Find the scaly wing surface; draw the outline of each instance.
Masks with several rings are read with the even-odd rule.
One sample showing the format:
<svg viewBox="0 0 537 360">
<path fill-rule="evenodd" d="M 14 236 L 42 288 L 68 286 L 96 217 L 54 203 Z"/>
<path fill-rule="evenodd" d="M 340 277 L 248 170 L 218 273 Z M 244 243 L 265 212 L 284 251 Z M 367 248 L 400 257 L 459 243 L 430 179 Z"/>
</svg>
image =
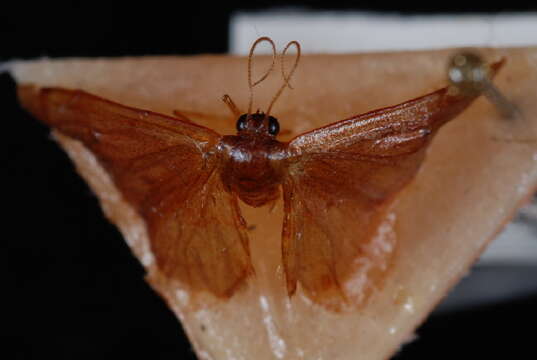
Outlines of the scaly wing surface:
<svg viewBox="0 0 537 360">
<path fill-rule="evenodd" d="M 217 173 L 218 161 L 212 151 L 221 138 L 219 134 L 207 128 L 156 113 L 128 107 L 106 100 L 82 91 L 56 88 L 36 89 L 32 87 L 20 87 L 19 96 L 24 105 L 37 117 L 53 128 L 83 143 L 95 156 L 110 175 L 123 196 L 139 213 L 146 220 L 151 245 L 159 270 L 169 278 L 177 280 L 191 289 L 207 291 L 219 297 L 230 297 L 251 272 L 251 267 L 246 230 L 235 197 L 226 191 Z"/>
<path fill-rule="evenodd" d="M 282 245 L 283 263 L 286 275 L 288 294 L 294 294 L 298 283 L 312 300 L 329 308 L 337 310 L 350 303 L 358 304 L 363 302 L 374 286 L 388 269 L 395 245 L 395 239 L 385 226 L 387 209 L 395 195 L 414 178 L 424 159 L 425 152 L 433 136 L 442 125 L 454 118 L 471 104 L 475 97 L 452 95 L 447 87 L 398 105 L 377 110 L 328 125 L 296 137 L 288 143 L 291 156 L 288 161 L 288 174 L 283 184 L 285 212 Z"/>
</svg>

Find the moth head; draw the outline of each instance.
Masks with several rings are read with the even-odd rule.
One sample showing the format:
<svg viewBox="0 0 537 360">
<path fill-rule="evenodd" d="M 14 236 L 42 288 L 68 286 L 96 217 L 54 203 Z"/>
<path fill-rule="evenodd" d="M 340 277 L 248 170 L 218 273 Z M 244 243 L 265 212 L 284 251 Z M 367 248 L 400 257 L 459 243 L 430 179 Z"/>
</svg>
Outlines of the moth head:
<svg viewBox="0 0 537 360">
<path fill-rule="evenodd" d="M 274 137 L 278 134 L 280 129 L 278 121 L 274 116 L 267 115 L 259 111 L 253 114 L 244 114 L 239 117 L 236 124 L 236 128 L 239 135 L 242 134 L 268 135 L 269 136 Z"/>
<path fill-rule="evenodd" d="M 270 116 L 271 109 L 282 93 L 287 87 L 292 89 L 290 81 L 297 67 L 301 54 L 300 44 L 296 41 L 292 41 L 288 43 L 280 54 L 281 60 L 281 71 L 283 79 L 283 83 L 273 97 L 265 113 L 258 111 L 252 114 L 253 100 L 254 96 L 253 91 L 256 86 L 265 80 L 274 68 L 276 57 L 276 48 L 273 40 L 267 37 L 261 37 L 255 41 L 250 50 L 248 58 L 248 73 L 249 100 L 247 113 L 239 116 L 236 125 L 238 135 L 247 135 L 266 136 L 274 138 L 278 135 L 280 129 L 278 121 L 275 117 Z M 270 44 L 272 48 L 272 62 L 270 66 L 262 76 L 254 81 L 252 78 L 252 62 L 255 49 L 258 43 L 266 42 Z M 296 51 L 295 61 L 292 66 L 289 72 L 286 72 L 284 60 L 286 53 L 290 47 L 295 47 Z M 238 116 L 241 112 L 232 100 L 230 96 L 226 94 L 222 99 L 234 115 Z"/>
</svg>

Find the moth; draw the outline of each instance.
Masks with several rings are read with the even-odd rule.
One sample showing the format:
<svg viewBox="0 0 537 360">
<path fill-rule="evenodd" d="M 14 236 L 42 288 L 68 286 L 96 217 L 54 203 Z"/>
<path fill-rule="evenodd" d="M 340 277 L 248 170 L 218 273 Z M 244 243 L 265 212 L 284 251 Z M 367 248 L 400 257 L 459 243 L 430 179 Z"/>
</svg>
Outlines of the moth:
<svg viewBox="0 0 537 360">
<path fill-rule="evenodd" d="M 191 291 L 206 292 L 223 299 L 231 297 L 254 273 L 250 255 L 247 225 L 240 213 L 239 201 L 254 207 L 269 205 L 283 196 L 284 212 L 281 249 L 288 296 L 295 294 L 299 285 L 309 298 L 320 305 L 349 301 L 342 285 L 357 268 L 367 266 L 368 248 L 393 199 L 415 176 L 424 160 L 427 147 L 440 128 L 467 108 L 481 94 L 452 91 L 449 86 L 400 104 L 358 115 L 303 133 L 286 142 L 278 141 L 279 121 L 271 115 L 271 109 L 290 81 L 300 59 L 300 44 L 295 41 L 289 42 L 281 53 L 283 82 L 266 111 L 252 112 L 253 88 L 265 79 L 274 68 L 276 53 L 274 41 L 263 36 L 253 44 L 248 59 L 248 82 L 250 93 L 248 110 L 242 113 L 227 94 L 223 99 L 236 117 L 236 135 L 223 136 L 208 128 L 195 123 L 179 112 L 171 116 L 125 106 L 82 91 L 57 88 L 19 87 L 20 100 L 37 118 L 66 135 L 83 143 L 95 156 L 111 177 L 124 198 L 145 221 L 158 270 L 167 278 L 178 282 Z M 263 42 L 270 44 L 273 51 L 272 66 L 256 81 L 252 81 L 252 61 L 255 47 Z M 283 58 L 290 47 L 296 48 L 296 59 L 290 71 L 286 73 Z M 501 67 L 502 61 L 489 66 L 492 75 Z"/>
</svg>

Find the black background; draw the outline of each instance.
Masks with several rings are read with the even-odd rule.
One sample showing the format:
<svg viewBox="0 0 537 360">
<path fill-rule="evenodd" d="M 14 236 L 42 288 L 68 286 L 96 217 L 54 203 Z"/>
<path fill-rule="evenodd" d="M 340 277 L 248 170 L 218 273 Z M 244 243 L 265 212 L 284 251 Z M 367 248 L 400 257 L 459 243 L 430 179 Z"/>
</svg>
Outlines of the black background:
<svg viewBox="0 0 537 360">
<path fill-rule="evenodd" d="M 75 172 L 68 158 L 50 139 L 46 128 L 18 108 L 13 81 L 5 74 L 0 76 L 0 98 L 3 129 L 3 180 L 4 234 L 0 253 L 3 272 L 1 330 L 4 345 L 0 347 L 0 359 L 110 359 L 114 358 L 191 359 L 195 358 L 178 322 L 162 301 L 143 280 L 144 271 L 132 255 L 116 229 L 104 219 L 95 197 Z M 0 59 L 70 56 L 103 56 L 168 54 L 225 53 L 228 47 L 228 25 L 230 14 L 237 9 L 259 10 L 267 7 L 291 5 L 277 0 L 244 4 L 229 2 L 214 4 L 182 3 L 173 8 L 166 8 L 155 2 L 144 2 L 143 6 L 88 2 L 68 5 L 34 4 L 7 5 L 0 9 Z M 478 358 L 530 358 L 537 353 L 534 346 L 537 295 L 525 299 L 432 316 L 418 331 L 419 339 L 405 347 L 396 359 Z M 514 3 L 477 6 L 470 10 L 461 4 L 450 3 L 397 8 L 378 2 L 361 2 L 357 8 L 355 2 L 329 1 L 331 8 L 320 2 L 290 4 L 312 9 L 340 9 L 367 10 L 397 13 L 496 12 L 509 10 L 528 11 L 529 6 Z"/>
</svg>

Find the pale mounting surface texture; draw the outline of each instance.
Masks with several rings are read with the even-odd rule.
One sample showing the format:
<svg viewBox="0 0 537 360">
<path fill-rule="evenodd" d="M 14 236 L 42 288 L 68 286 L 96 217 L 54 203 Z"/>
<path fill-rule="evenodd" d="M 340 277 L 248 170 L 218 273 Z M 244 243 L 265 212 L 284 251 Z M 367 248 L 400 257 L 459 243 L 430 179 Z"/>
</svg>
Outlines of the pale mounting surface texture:
<svg viewBox="0 0 537 360">
<path fill-rule="evenodd" d="M 299 292 L 290 301 L 286 295 L 281 265 L 280 243 L 283 205 L 279 201 L 274 210 L 242 207 L 246 221 L 257 226 L 249 235 L 256 276 L 250 280 L 248 286 L 225 303 L 217 303 L 196 312 L 188 307 L 188 294 L 180 289 L 162 285 L 154 267 L 144 226 L 137 214 L 125 203 L 93 156 L 78 142 L 56 133 L 56 137 L 75 162 L 79 171 L 99 197 L 107 216 L 120 227 L 134 253 L 147 268 L 149 281 L 175 311 L 201 359 L 386 359 L 396 352 L 444 295 L 466 272 L 487 244 L 537 187 L 537 48 L 484 50 L 488 62 L 505 55 L 507 63 L 494 82 L 521 109 L 524 118 L 509 121 L 501 118 L 489 102 L 482 97 L 459 117 L 442 128 L 433 142 L 424 165 L 416 179 L 399 197 L 390 218 L 394 223 L 398 244 L 394 265 L 382 289 L 373 294 L 368 306 L 358 312 L 334 314 L 314 305 Z M 234 133 L 234 121 L 220 99 L 223 94 L 229 93 L 242 110 L 247 105 L 246 59 L 237 57 L 202 56 L 149 58 L 48 60 L 12 63 L 9 67 L 18 82 L 81 89 L 124 104 L 168 114 L 175 110 L 220 115 L 209 123 L 206 117 L 192 118 L 224 134 Z M 342 55 L 304 55 L 292 83 L 295 90 L 285 92 L 273 112 L 283 128 L 295 134 L 360 113 L 409 100 L 446 85 L 445 68 L 450 51 Z M 258 87 L 255 106 L 265 109 L 281 77 L 275 74 L 267 84 Z"/>
</svg>

